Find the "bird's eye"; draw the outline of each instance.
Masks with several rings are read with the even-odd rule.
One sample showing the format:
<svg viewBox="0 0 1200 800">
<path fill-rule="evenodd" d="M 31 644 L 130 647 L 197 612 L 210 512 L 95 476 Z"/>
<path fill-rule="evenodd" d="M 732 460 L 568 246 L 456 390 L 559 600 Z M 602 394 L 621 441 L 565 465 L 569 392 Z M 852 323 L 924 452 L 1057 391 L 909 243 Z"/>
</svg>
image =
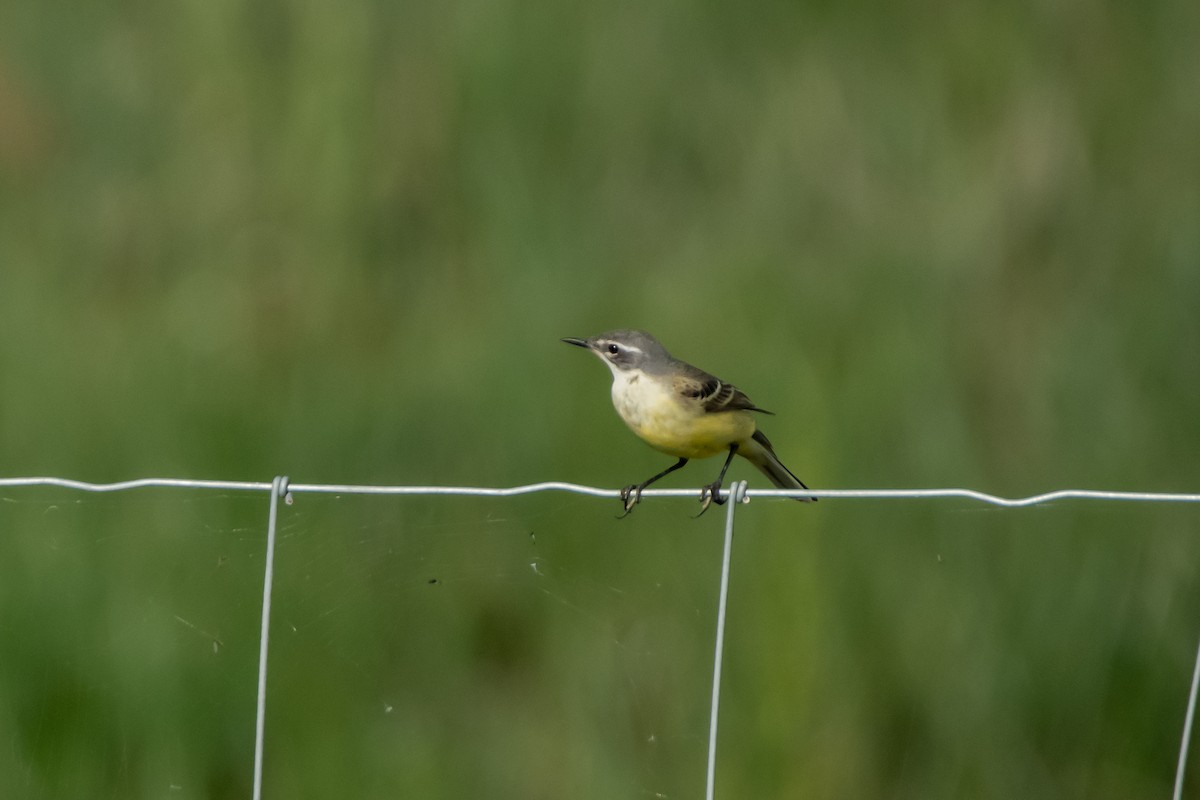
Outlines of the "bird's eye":
<svg viewBox="0 0 1200 800">
<path fill-rule="evenodd" d="M 609 354 L 614 355 L 618 354 L 621 350 L 617 344 L 610 344 L 606 347 Z"/>
</svg>

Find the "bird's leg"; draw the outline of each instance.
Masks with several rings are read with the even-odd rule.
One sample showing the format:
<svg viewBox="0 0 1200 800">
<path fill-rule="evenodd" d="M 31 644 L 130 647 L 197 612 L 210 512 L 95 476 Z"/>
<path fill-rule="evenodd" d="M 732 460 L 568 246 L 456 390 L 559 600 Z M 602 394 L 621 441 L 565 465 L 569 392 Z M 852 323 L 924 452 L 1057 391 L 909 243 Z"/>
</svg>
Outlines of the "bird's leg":
<svg viewBox="0 0 1200 800">
<path fill-rule="evenodd" d="M 688 459 L 681 457 L 676 463 L 641 483 L 627 486 L 622 489 L 620 495 L 624 505 L 624 513 L 617 518 L 622 518 L 630 513 L 640 500 L 641 494 L 646 487 L 670 473 L 682 467 L 687 463 Z"/>
<path fill-rule="evenodd" d="M 729 453 L 719 474 L 716 481 L 703 487 L 700 499 L 702 504 L 700 512 L 694 516 L 699 517 L 709 508 L 710 503 L 715 502 L 719 505 L 723 505 L 726 501 L 720 498 L 719 493 L 723 484 L 723 480 L 732 460 L 738 449 L 737 442 L 730 444 Z"/>
</svg>

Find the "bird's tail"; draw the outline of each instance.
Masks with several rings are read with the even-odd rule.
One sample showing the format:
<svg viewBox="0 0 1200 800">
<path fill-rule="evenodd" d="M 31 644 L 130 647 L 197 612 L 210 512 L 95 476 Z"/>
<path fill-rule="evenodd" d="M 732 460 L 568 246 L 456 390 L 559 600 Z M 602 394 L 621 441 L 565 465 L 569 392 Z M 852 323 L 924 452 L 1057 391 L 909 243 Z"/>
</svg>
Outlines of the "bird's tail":
<svg viewBox="0 0 1200 800">
<path fill-rule="evenodd" d="M 767 437 L 760 431 L 756 431 L 750 440 L 741 443 L 737 452 L 749 461 L 770 479 L 777 488 L 786 489 L 805 489 L 809 488 L 780 461 Z M 806 502 L 815 502 L 817 498 L 794 498 Z"/>
</svg>

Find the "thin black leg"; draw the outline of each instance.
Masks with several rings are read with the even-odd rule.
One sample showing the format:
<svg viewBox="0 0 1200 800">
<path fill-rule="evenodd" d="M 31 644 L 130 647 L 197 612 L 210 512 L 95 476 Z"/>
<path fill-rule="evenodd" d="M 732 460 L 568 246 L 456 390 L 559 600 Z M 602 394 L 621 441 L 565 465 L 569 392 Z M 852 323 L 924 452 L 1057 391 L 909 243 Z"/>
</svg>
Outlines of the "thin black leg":
<svg viewBox="0 0 1200 800">
<path fill-rule="evenodd" d="M 719 474 L 716 481 L 702 488 L 701 498 L 702 506 L 700 511 L 696 516 L 702 515 L 713 501 L 722 506 L 725 501 L 718 496 L 726 473 L 738 449 L 738 443 L 732 443 L 729 449 L 729 453 Z"/>
<path fill-rule="evenodd" d="M 624 512 L 617 518 L 622 518 L 630 513 L 635 505 L 640 501 L 641 493 L 646 487 L 672 472 L 682 468 L 689 460 L 680 456 L 678 462 L 639 484 L 630 485 L 623 488 L 620 495 L 624 505 Z"/>
</svg>

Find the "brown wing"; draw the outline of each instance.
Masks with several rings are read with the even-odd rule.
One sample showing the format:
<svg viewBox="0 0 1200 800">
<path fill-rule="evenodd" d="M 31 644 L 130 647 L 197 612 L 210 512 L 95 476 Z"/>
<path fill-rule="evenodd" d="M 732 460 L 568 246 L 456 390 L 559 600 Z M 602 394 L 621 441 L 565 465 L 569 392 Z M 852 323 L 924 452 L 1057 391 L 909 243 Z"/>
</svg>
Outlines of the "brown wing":
<svg viewBox="0 0 1200 800">
<path fill-rule="evenodd" d="M 773 413 L 756 406 L 743 392 L 733 385 L 722 381 L 716 377 L 695 367 L 680 363 L 682 371 L 674 380 L 674 388 L 681 396 L 701 402 L 705 412 L 710 413 L 738 410 L 748 410 L 769 414 Z"/>
</svg>

